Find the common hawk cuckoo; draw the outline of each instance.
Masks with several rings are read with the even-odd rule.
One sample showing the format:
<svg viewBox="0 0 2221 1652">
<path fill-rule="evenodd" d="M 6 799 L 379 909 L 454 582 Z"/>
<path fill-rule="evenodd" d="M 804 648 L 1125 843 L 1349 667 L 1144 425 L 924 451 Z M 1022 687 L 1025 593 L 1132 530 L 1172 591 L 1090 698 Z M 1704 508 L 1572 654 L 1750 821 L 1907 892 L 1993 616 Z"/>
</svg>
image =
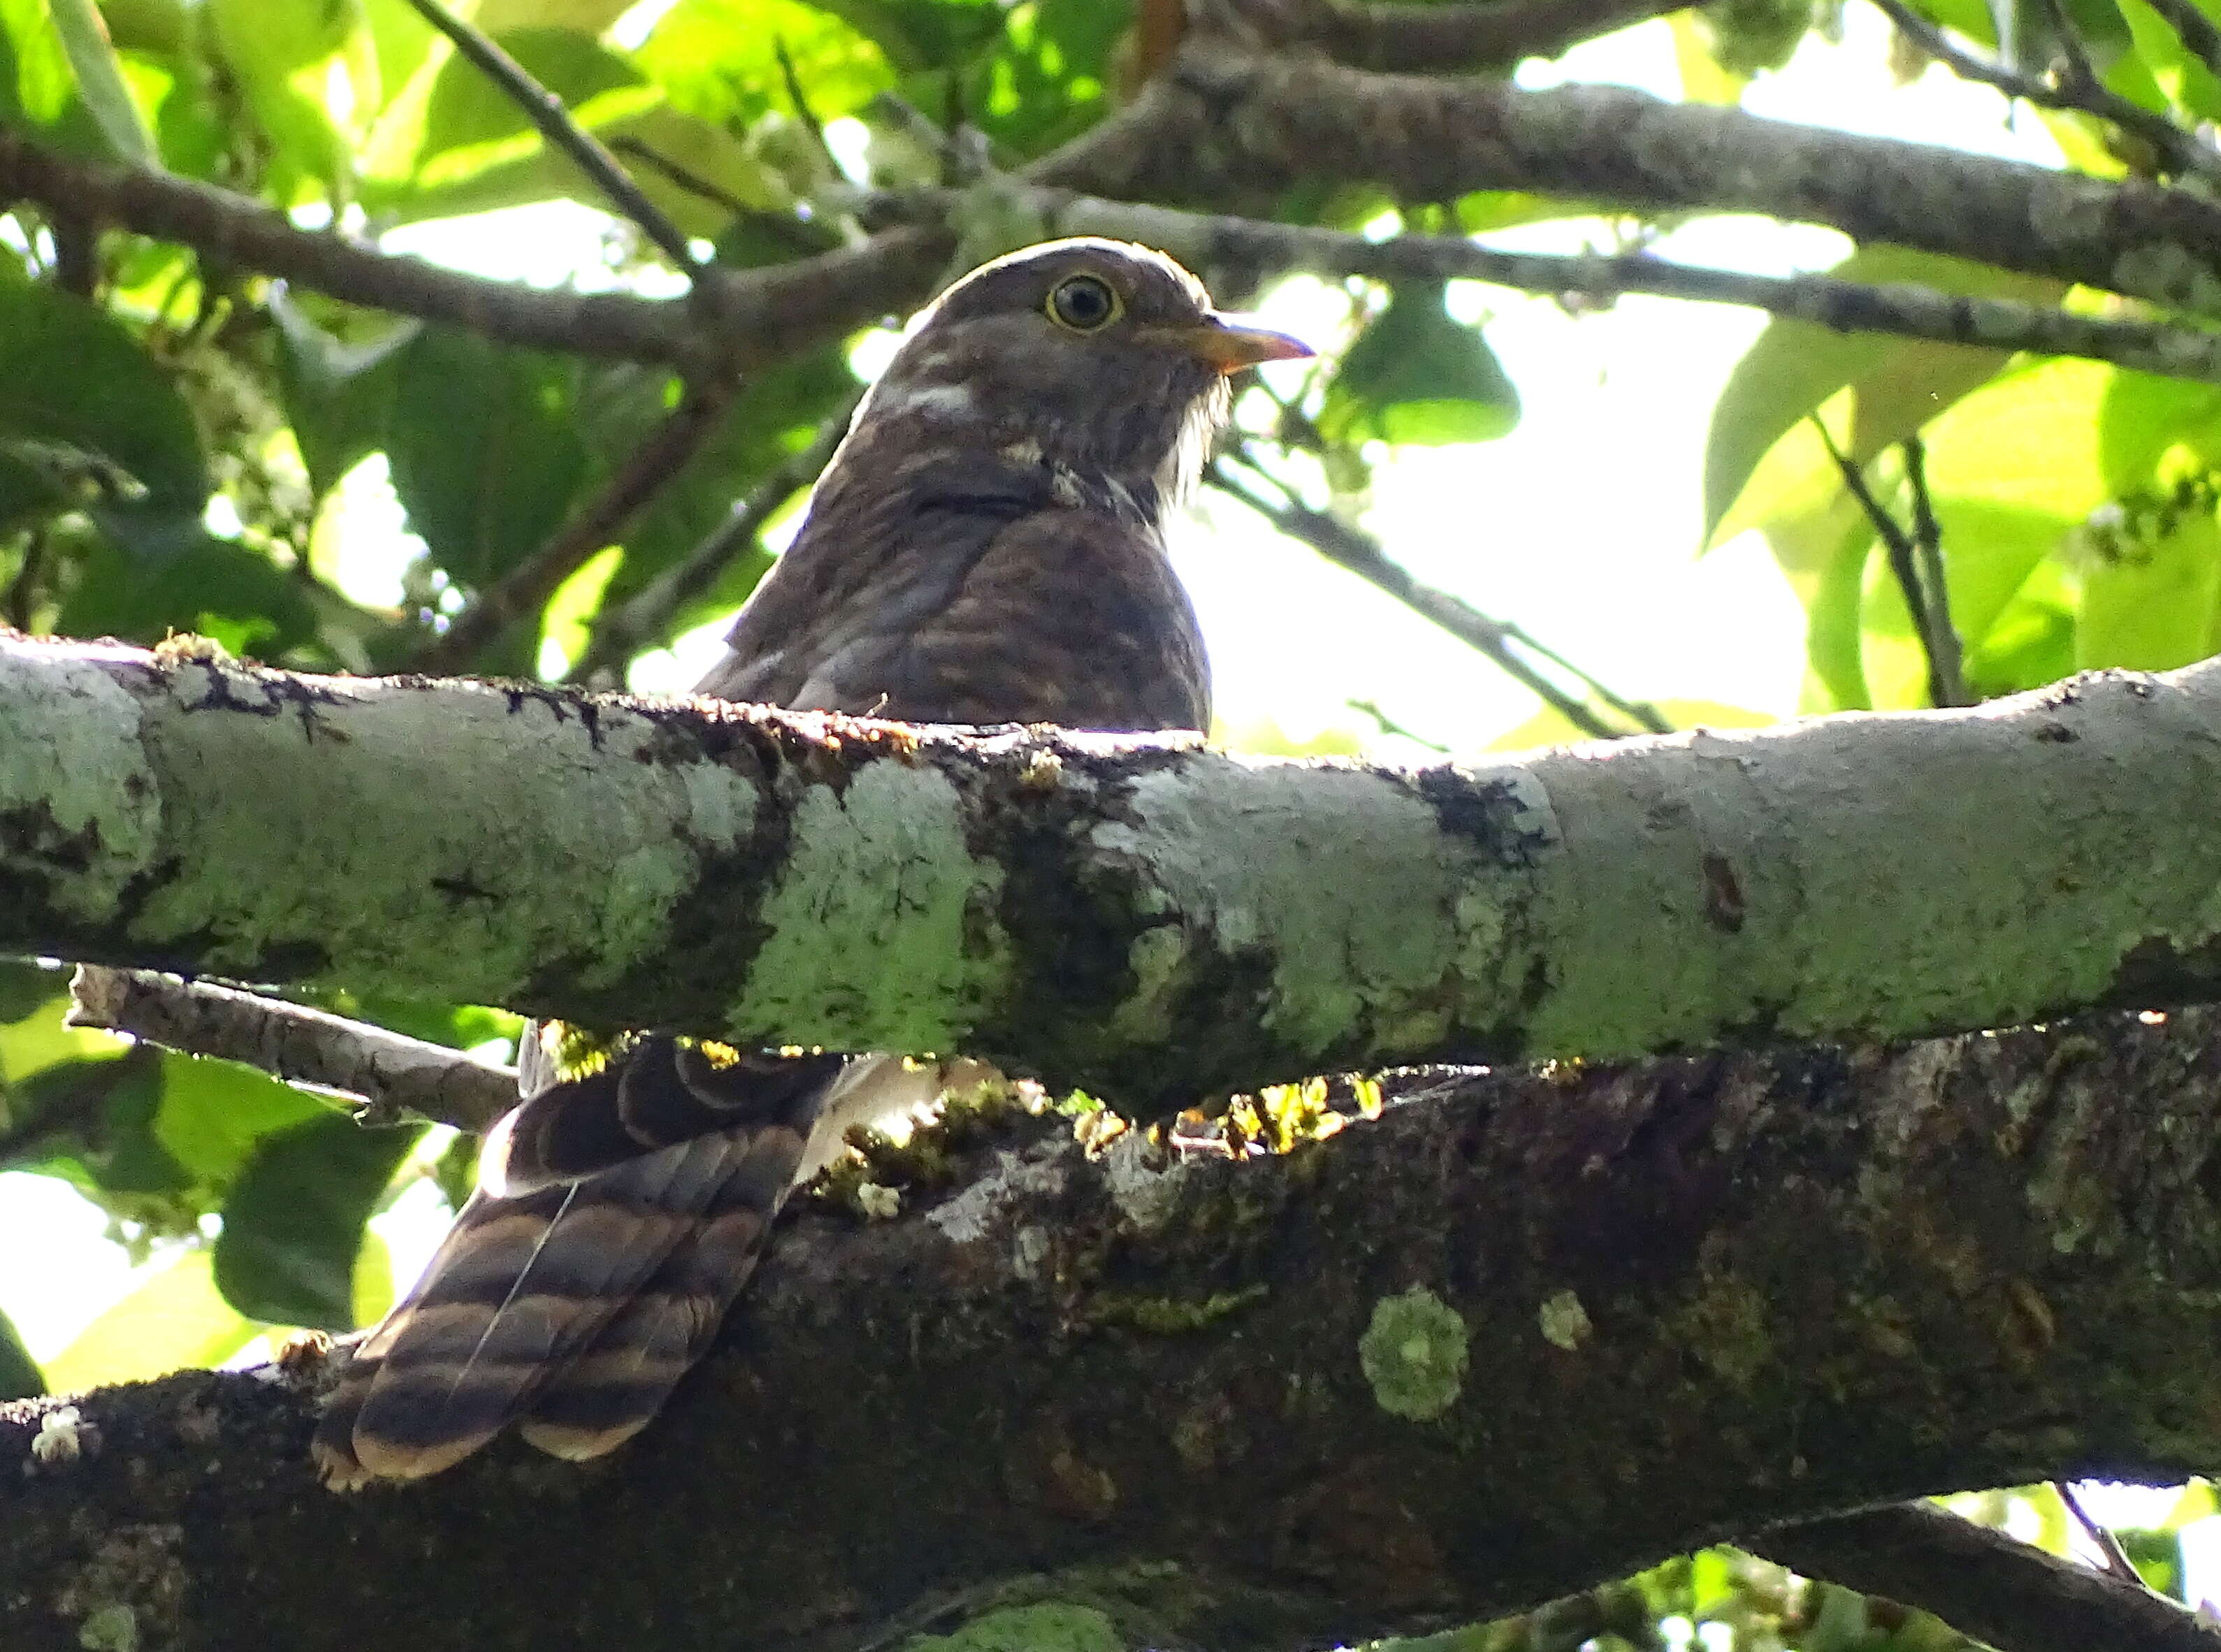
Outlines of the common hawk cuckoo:
<svg viewBox="0 0 2221 1652">
<path fill-rule="evenodd" d="M 1211 707 L 1206 655 L 1190 604 L 1165 555 L 1163 518 L 1194 486 L 1210 437 L 1229 408 L 1229 374 L 1258 362 L 1311 354 L 1300 342 L 1216 311 L 1201 284 L 1170 259 L 1134 245 L 1085 238 L 1038 246 L 982 266 L 931 304 L 866 398 L 817 487 L 805 524 L 739 615 L 723 657 L 698 687 L 712 697 L 936 723 L 1050 723 L 1098 731 L 1206 728 Z M 595 1071 L 563 1073 L 542 1039 L 529 1036 L 520 1059 L 521 1105 L 488 1136 L 479 1182 L 417 1286 L 360 1346 L 334 1392 L 313 1449 L 333 1484 L 429 1475 L 467 1455 L 512 1420 L 535 1446 L 576 1460 L 606 1452 L 643 1427 L 713 1336 L 789 1190 L 837 1148 L 847 1123 L 928 1097 L 940 1075 L 891 1057 L 734 1053 L 659 1036 L 628 1040 Z"/>
</svg>

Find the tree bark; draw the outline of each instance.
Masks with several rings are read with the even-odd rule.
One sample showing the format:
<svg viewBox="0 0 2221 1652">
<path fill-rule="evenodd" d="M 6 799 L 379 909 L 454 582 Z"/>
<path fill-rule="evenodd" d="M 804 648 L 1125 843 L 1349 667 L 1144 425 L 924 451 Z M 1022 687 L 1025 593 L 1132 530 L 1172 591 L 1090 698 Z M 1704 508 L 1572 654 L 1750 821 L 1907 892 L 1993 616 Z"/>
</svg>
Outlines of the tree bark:
<svg viewBox="0 0 2221 1652">
<path fill-rule="evenodd" d="M 942 729 L 508 685 L 297 676 L 205 657 L 191 643 L 159 651 L 0 639 L 0 950 L 272 981 L 408 991 L 612 1025 L 651 1025 L 760 1044 L 967 1054 L 1157 1110 L 1223 1088 L 1409 1061 L 1611 1057 L 1784 1038 L 1885 1037 L 2009 1024 L 2093 1005 L 2194 1001 L 2221 980 L 2221 663 L 2155 677 L 2104 673 L 1966 712 L 1837 716 L 1749 733 L 1682 735 L 1413 771 L 1241 760 L 1186 742 Z"/>
<path fill-rule="evenodd" d="M 267 1373 L 194 1374 L 86 1396 L 36 1459 L 29 1443 L 55 1400 L 0 1409 L 0 1644 L 40 1652 L 128 1617 L 144 1649 L 232 1647 L 241 1626 L 301 1652 L 360 1644 L 366 1624 L 403 1645 L 692 1647 L 728 1639 L 777 1652 L 854 1645 L 891 1617 L 1013 1586 L 1060 1598 L 1151 1602 L 1154 1643 L 1260 1652 L 1444 1626 L 1519 1608 L 1724 1536 L 1925 1492 L 2064 1475 L 2147 1479 L 2209 1468 L 2221 1451 L 2221 1348 L 2194 1332 L 2221 1283 L 2221 1012 L 2203 1009 L 1883 1048 L 1821 1048 L 1467 1077 L 1280 1158 L 1161 1165 L 1134 1138 L 1090 1161 L 1054 1118 L 972 1139 L 947 1181 L 917 1172 L 901 1218 L 862 1228 L 820 1211 L 790 1229 L 716 1356 L 634 1446 L 583 1471 L 508 1446 L 420 1486 L 341 1499 L 316 1487 L 304 1459 L 309 1402 Z"/>
</svg>

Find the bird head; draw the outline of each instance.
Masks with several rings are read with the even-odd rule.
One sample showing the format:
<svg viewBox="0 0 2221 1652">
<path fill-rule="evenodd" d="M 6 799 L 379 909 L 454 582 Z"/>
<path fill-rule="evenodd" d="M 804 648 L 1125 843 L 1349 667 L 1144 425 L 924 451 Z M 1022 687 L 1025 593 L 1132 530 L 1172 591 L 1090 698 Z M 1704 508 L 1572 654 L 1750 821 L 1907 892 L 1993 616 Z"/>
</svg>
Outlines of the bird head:
<svg viewBox="0 0 2221 1652">
<path fill-rule="evenodd" d="M 1230 406 L 1228 376 L 1250 365 L 1312 354 L 1302 341 L 1216 310 L 1202 284 L 1171 258 L 1133 243 L 1077 237 L 1029 247 L 982 266 L 948 288 L 923 313 L 857 414 L 885 429 L 901 428 L 917 446 L 984 449 L 1049 466 L 1081 493 L 1115 499 L 1148 518 L 1192 490 L 1212 434 Z"/>
</svg>

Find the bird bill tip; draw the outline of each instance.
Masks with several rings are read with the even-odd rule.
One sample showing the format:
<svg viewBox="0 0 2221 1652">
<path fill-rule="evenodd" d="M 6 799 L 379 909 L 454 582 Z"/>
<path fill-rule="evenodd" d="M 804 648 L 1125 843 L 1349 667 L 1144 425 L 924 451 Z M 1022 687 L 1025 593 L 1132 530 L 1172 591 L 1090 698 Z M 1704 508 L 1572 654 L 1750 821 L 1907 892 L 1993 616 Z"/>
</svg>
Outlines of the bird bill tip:
<svg viewBox="0 0 2221 1652">
<path fill-rule="evenodd" d="M 1220 312 L 1189 334 L 1185 341 L 1194 354 L 1228 374 L 1266 362 L 1310 358 L 1317 353 L 1310 345 L 1292 335 L 1265 326 L 1245 316 Z"/>
</svg>

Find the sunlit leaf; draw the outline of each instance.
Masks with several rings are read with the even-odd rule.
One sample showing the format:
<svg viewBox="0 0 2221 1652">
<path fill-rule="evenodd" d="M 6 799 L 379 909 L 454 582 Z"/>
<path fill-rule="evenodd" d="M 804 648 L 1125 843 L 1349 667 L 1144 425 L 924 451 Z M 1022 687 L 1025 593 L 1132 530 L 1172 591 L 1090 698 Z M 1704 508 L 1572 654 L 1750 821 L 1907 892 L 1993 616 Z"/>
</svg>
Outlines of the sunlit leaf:
<svg viewBox="0 0 2221 1652">
<path fill-rule="evenodd" d="M 47 0 L 53 24 L 73 70 L 78 95 L 113 153 L 119 158 L 143 166 L 159 165 L 154 146 L 125 81 L 104 25 L 91 0 Z"/>
<path fill-rule="evenodd" d="M 1398 285 L 1386 310 L 1372 321 L 1345 354 L 1327 391 L 1317 424 L 1330 441 L 1354 443 L 1370 440 L 1424 445 L 1443 445 L 1486 441 L 1508 434 L 1520 416 L 1518 394 L 1478 328 L 1459 322 L 1444 312 L 1441 285 L 1417 283 Z"/>
<path fill-rule="evenodd" d="M 2217 612 L 2221 610 L 2221 530 L 2209 500 L 2168 524 L 2148 530 L 2082 536 L 2081 600 L 2077 615 L 2074 662 L 2077 669 L 2112 668 L 2168 670 L 2205 658 L 2217 649 Z"/>
<path fill-rule="evenodd" d="M 1861 463 L 1918 429 L 2005 366 L 2010 353 L 1863 334 L 1839 334 L 1808 322 L 1780 317 L 1770 323 L 1735 368 L 1714 407 L 1705 460 L 1705 544 L 1719 543 L 1724 521 L 1763 458 L 1778 441 L 1847 387 L 1850 390 L 1849 437 L 1838 436 L 1849 454 Z M 1830 272 L 1847 281 L 1913 283 L 1949 293 L 2046 302 L 2064 291 L 2061 284 L 1893 247 L 1863 247 Z"/>
<path fill-rule="evenodd" d="M 149 1379 L 182 1368 L 203 1368 L 222 1364 L 255 1336 L 258 1327 L 224 1301 L 214 1282 L 210 1254 L 200 1248 L 182 1251 L 102 1314 L 45 1366 L 51 1392 L 72 1392 L 115 1383 Z"/>
<path fill-rule="evenodd" d="M 417 1129 L 366 1129 L 343 1116 L 328 1114 L 265 1137 L 224 1204 L 224 1227 L 215 1249 L 216 1278 L 226 1300 L 241 1312 L 271 1322 L 345 1330 L 354 1324 L 355 1268 L 367 1218 L 421 1132 Z"/>
</svg>

